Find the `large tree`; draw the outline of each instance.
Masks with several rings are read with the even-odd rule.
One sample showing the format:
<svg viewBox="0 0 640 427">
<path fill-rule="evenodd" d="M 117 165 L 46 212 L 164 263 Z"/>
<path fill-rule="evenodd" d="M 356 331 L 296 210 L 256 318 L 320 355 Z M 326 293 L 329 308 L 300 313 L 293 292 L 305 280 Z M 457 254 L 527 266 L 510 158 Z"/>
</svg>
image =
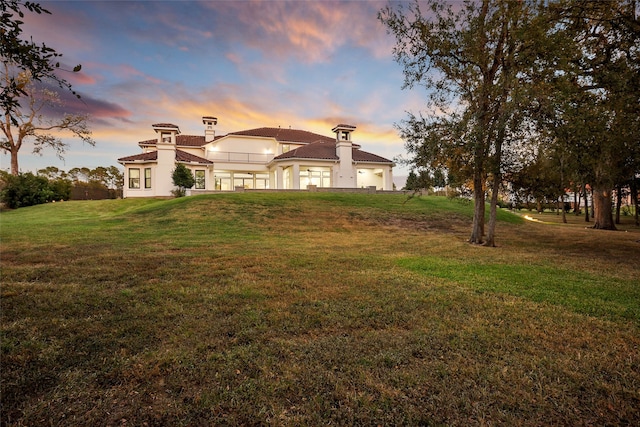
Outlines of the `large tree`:
<svg viewBox="0 0 640 427">
<path fill-rule="evenodd" d="M 638 5 L 635 0 L 613 0 L 605 2 L 557 0 L 548 4 L 547 16 L 555 25 L 550 28 L 548 36 L 557 40 L 562 49 L 555 49 L 561 60 L 555 62 L 545 61 L 541 73 L 549 89 L 536 95 L 547 114 L 538 122 L 542 128 L 556 136 L 556 143 L 570 153 L 575 165 L 578 179 L 592 187 L 594 210 L 594 228 L 615 229 L 612 212 L 612 194 L 615 187 L 620 187 L 638 171 L 638 148 L 640 140 L 640 26 Z"/>
<path fill-rule="evenodd" d="M 5 115 L 16 125 L 15 116 L 21 105 L 21 98 L 27 95 L 24 82 L 19 77 L 21 73 L 28 73 L 31 79 L 38 82 L 46 79 L 55 82 L 59 87 L 70 90 L 74 95 L 79 96 L 65 79 L 59 77 L 55 72 L 61 69 L 60 62 L 61 54 L 44 43 L 37 44 L 31 38 L 23 36 L 22 25 L 25 12 L 40 14 L 51 14 L 38 3 L 28 1 L 10 0 L 0 0 L 0 57 L 3 63 L 16 68 L 17 72 L 13 73 L 2 80 L 2 89 L 0 93 L 0 107 Z M 73 72 L 79 72 L 82 66 L 78 65 L 73 68 Z"/>
<path fill-rule="evenodd" d="M 59 132 L 68 132 L 79 138 L 85 143 L 95 146 L 95 142 L 91 137 L 91 132 L 87 125 L 87 116 L 83 115 L 66 114 L 61 117 L 48 117 L 44 113 L 45 107 L 55 110 L 60 108 L 62 104 L 57 93 L 47 88 L 38 88 L 31 80 L 31 74 L 27 71 L 23 71 L 17 81 L 21 82 L 22 90 L 26 95 L 23 100 L 24 105 L 10 114 L 5 112 L 4 118 L 0 123 L 4 137 L 0 139 L 0 148 L 10 155 L 11 171 L 13 175 L 19 175 L 19 168 L 18 155 L 26 141 L 33 140 L 33 153 L 40 154 L 44 148 L 53 149 L 59 157 L 63 156 L 68 144 L 59 137 Z M 5 62 L 1 77 L 4 82 L 10 82 L 13 69 Z"/>
<path fill-rule="evenodd" d="M 430 163 L 432 167 L 453 166 L 442 163 L 453 162 L 459 168 L 453 172 L 458 176 L 468 176 L 473 189 L 475 205 L 472 232 L 468 242 L 495 246 L 495 236 L 497 196 L 502 174 L 504 151 L 519 129 L 522 117 L 517 114 L 523 92 L 519 83 L 521 71 L 533 57 L 530 40 L 537 38 L 530 21 L 535 17 L 535 12 L 527 2 L 512 2 L 487 0 L 452 4 L 445 0 L 427 0 L 424 14 L 420 3 L 389 5 L 380 11 L 379 18 L 396 38 L 394 57 L 403 67 L 406 89 L 420 84 L 428 90 L 430 114 L 417 116 L 412 114 L 400 127 L 408 149 L 416 154 L 419 162 Z M 487 238 L 484 243 L 485 207 L 486 185 L 490 177 L 492 193 Z"/>
</svg>

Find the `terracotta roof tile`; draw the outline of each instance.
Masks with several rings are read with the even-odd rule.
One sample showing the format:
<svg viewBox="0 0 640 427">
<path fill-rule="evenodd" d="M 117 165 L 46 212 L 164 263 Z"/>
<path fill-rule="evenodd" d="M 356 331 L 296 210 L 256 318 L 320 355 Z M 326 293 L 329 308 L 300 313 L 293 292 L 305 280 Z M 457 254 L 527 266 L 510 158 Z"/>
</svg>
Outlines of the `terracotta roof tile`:
<svg viewBox="0 0 640 427">
<path fill-rule="evenodd" d="M 159 123 L 157 124 L 153 124 L 152 127 L 167 128 L 173 128 L 177 129 L 179 128 L 177 125 L 169 123 Z"/>
<path fill-rule="evenodd" d="M 148 152 L 140 154 L 129 156 L 123 157 L 118 159 L 118 162 L 123 162 L 146 161 L 156 161 L 157 159 L 157 151 L 151 151 L 153 152 Z"/>
<path fill-rule="evenodd" d="M 148 162 L 157 161 L 157 151 L 150 152 L 124 157 L 118 159 L 118 162 L 124 163 L 133 162 Z M 197 163 L 206 164 L 213 164 L 213 162 L 204 158 L 185 152 L 181 150 L 176 150 L 175 160 L 179 162 Z"/>
<path fill-rule="evenodd" d="M 330 142 L 315 142 L 289 151 L 274 158 L 275 161 L 290 159 L 311 159 L 334 160 L 339 160 L 336 151 L 335 141 L 333 140 Z M 393 162 L 380 156 L 360 150 L 356 146 L 352 150 L 353 161 L 362 162 L 389 163 L 393 163 Z"/>
<path fill-rule="evenodd" d="M 231 135 L 266 137 L 274 138 L 280 142 L 294 142 L 307 144 L 319 141 L 323 141 L 330 142 L 335 140 L 335 138 L 329 137 L 307 131 L 292 129 L 262 127 L 264 128 L 259 128 L 229 133 Z"/>
<path fill-rule="evenodd" d="M 204 136 L 190 135 L 176 135 L 176 146 L 197 147 L 202 146 L 206 144 Z M 155 146 L 157 143 L 157 139 L 152 139 L 139 142 L 138 145 L 143 146 Z"/>
<path fill-rule="evenodd" d="M 201 163 L 204 164 L 213 164 L 213 162 L 204 158 L 185 152 L 181 150 L 176 150 L 176 161 L 181 162 Z"/>
</svg>

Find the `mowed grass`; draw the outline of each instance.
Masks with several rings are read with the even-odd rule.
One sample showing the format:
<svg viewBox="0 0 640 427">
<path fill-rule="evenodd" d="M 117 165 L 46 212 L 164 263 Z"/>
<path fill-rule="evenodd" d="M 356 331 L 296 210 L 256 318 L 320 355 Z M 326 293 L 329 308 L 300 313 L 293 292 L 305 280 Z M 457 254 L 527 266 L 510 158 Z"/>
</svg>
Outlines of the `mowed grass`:
<svg viewBox="0 0 640 427">
<path fill-rule="evenodd" d="M 398 425 L 640 425 L 640 231 L 629 222 L 622 233 L 529 222 L 507 212 L 500 212 L 497 249 L 467 245 L 473 206 L 445 198 L 313 193 L 235 193 L 167 200 L 69 201 L 0 213 L 2 277 L 1 302 L 1 424 L 12 425 Z"/>
</svg>

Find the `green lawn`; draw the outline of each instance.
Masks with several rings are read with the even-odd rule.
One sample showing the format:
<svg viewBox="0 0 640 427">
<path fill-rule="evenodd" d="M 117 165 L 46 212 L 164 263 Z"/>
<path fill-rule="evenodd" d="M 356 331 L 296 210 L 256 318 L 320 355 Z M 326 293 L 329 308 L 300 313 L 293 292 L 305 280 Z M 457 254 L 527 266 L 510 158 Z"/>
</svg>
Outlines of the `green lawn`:
<svg viewBox="0 0 640 427">
<path fill-rule="evenodd" d="M 55 203 L 0 213 L 2 277 L 1 302 L 1 425 L 292 425 L 636 425 L 640 423 L 640 230 L 629 222 L 621 232 L 595 231 L 584 226 L 526 222 L 519 216 L 501 210 L 496 249 L 466 244 L 472 216 L 470 203 L 443 198 L 301 192 L 297 193 L 234 193 L 166 200 L 118 200 Z"/>
</svg>

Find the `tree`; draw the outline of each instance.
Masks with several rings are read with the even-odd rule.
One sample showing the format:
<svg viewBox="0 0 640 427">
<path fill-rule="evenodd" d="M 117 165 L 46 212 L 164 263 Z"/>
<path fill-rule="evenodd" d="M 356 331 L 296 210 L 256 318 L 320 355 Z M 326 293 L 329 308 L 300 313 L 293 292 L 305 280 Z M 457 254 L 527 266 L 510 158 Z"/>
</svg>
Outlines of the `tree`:
<svg viewBox="0 0 640 427">
<path fill-rule="evenodd" d="M 564 60 L 549 70 L 546 75 L 556 93 L 562 94 L 562 99 L 553 98 L 555 102 L 555 115 L 567 117 L 546 127 L 560 136 L 558 142 L 567 145 L 573 157 L 580 158 L 579 166 L 584 184 L 590 184 L 593 194 L 594 228 L 615 229 L 612 212 L 612 196 L 614 188 L 628 181 L 639 170 L 640 122 L 640 21 L 638 15 L 638 6 L 635 0 L 615 0 L 604 2 L 558 0 L 549 4 L 549 17 L 557 24 L 552 27 L 552 34 L 562 40 Z M 568 144 L 569 135 L 572 141 Z"/>
<path fill-rule="evenodd" d="M 85 143 L 94 146 L 95 142 L 91 137 L 91 132 L 87 125 L 87 116 L 66 114 L 61 118 L 46 118 L 42 113 L 45 107 L 59 108 L 62 104 L 57 93 L 45 88 L 37 89 L 28 72 L 22 72 L 20 79 L 25 82 L 22 90 L 26 95 L 28 106 L 15 110 L 12 115 L 5 112 L 4 120 L 0 123 L 0 127 L 4 134 L 4 138 L 0 140 L 0 148 L 11 155 L 11 173 L 16 176 L 19 172 L 18 155 L 25 141 L 32 138 L 34 142 L 33 154 L 40 154 L 44 148 L 52 148 L 61 159 L 68 145 L 52 133 L 59 131 L 66 131 L 79 138 Z M 4 72 L 2 77 L 6 83 L 10 82 L 11 70 L 7 63 L 4 63 Z"/>
<path fill-rule="evenodd" d="M 182 163 L 178 163 L 172 174 L 173 184 L 179 188 L 173 192 L 176 197 L 181 197 L 185 195 L 185 190 L 194 186 L 195 182 L 195 178 L 189 169 Z"/>
<path fill-rule="evenodd" d="M 43 176 L 38 176 L 29 172 L 24 174 L 14 175 L 10 175 L 3 172 L 3 187 L 0 193 L 0 200 L 8 207 L 12 209 L 20 208 L 59 200 L 68 200 L 71 192 L 71 182 L 65 179 L 61 178 L 50 180 Z"/>
<path fill-rule="evenodd" d="M 527 2 L 503 2 L 487 0 L 458 4 L 455 11 L 450 2 L 443 0 L 427 0 L 429 14 L 423 15 L 418 1 L 408 5 L 388 6 L 380 11 L 378 17 L 397 40 L 393 51 L 396 61 L 402 65 L 405 78 L 404 89 L 423 84 L 430 93 L 428 102 L 433 111 L 428 117 L 411 115 L 401 127 L 401 134 L 408 143 L 408 151 L 419 152 L 419 159 L 437 167 L 448 161 L 459 168 L 452 172 L 459 177 L 466 175 L 470 178 L 475 202 L 473 224 L 469 243 L 484 243 L 485 195 L 487 181 L 490 177 L 492 191 L 489 226 L 486 245 L 494 247 L 498 191 L 501 181 L 504 153 L 522 118 L 515 113 L 522 98 L 519 81 L 521 72 L 527 63 L 534 60 L 530 41 L 535 36 L 531 22 L 536 15 Z"/>
<path fill-rule="evenodd" d="M 0 106 L 8 121 L 17 126 L 16 115 L 21 106 L 20 98 L 26 96 L 25 83 L 20 77 L 21 73 L 29 75 L 31 80 L 38 82 L 48 79 L 54 82 L 61 88 L 66 88 L 79 98 L 80 97 L 66 80 L 59 77 L 54 73 L 60 68 L 59 58 L 63 55 L 44 44 L 37 44 L 31 39 L 23 39 L 22 30 L 24 11 L 40 14 L 51 14 L 48 10 L 33 2 L 24 2 L 17 0 L 0 0 L 0 32 L 2 36 L 0 40 L 0 56 L 5 66 L 15 67 L 18 72 L 5 76 L 2 82 L 2 90 L 0 94 Z M 82 66 L 78 65 L 72 71 L 79 72 Z"/>
<path fill-rule="evenodd" d="M 432 185 L 432 180 L 427 170 L 419 170 L 417 174 L 415 169 L 411 169 L 409 173 L 405 185 L 405 190 L 412 190 L 416 192 L 421 190 L 430 188 Z"/>
</svg>

